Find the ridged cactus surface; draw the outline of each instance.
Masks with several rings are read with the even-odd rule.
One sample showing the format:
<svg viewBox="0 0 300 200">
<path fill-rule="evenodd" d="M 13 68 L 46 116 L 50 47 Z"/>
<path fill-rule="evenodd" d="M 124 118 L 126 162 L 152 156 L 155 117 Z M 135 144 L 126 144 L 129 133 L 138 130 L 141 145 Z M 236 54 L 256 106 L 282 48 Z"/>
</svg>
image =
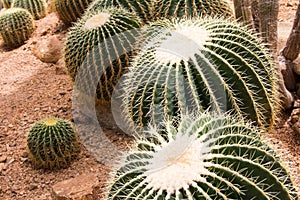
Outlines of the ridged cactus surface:
<svg viewBox="0 0 300 200">
<path fill-rule="evenodd" d="M 171 19 L 175 17 L 178 18 L 188 18 L 210 16 L 229 17 L 233 17 L 233 12 L 230 6 L 226 0 L 159 0 L 155 5 L 154 11 L 155 15 L 154 15 L 156 19 Z"/>
<path fill-rule="evenodd" d="M 27 139 L 27 146 L 29 151 L 29 155 L 32 160 L 34 165 L 38 168 L 46 168 L 48 169 L 64 167 L 76 156 L 79 151 L 79 145 L 77 133 L 75 131 L 73 125 L 69 122 L 62 119 L 56 118 L 46 118 L 36 123 L 30 130 Z"/>
<path fill-rule="evenodd" d="M 81 82 L 87 88 L 83 90 L 94 92 L 98 89 L 97 95 L 100 100 L 109 100 L 115 84 L 128 67 L 129 65 L 130 47 L 134 45 L 136 35 L 134 31 L 135 29 L 140 27 L 140 20 L 138 16 L 122 8 L 111 7 L 98 10 L 91 11 L 86 12 L 82 19 L 72 27 L 67 37 L 65 47 L 64 54 L 65 64 L 71 77 L 74 81 L 77 73 L 81 70 L 80 76 Z M 94 84 L 99 81 L 99 86 Z"/>
<path fill-rule="evenodd" d="M 198 199 L 209 200 L 213 199 L 266 200 L 298 200 L 297 194 L 287 171 L 271 149 L 259 139 L 259 132 L 248 124 L 237 121 L 234 117 L 203 114 L 196 118 L 190 117 L 184 117 L 178 126 L 178 131 L 169 121 L 165 125 L 165 134 L 162 138 L 160 130 L 152 129 L 146 134 L 150 137 L 137 141 L 136 148 L 129 152 L 119 164 L 112 176 L 106 200 L 135 199 L 154 199 L 167 200 Z"/>
<path fill-rule="evenodd" d="M 124 101 L 124 117 L 131 125 L 143 127 L 151 121 L 157 125 L 162 119 L 193 112 L 200 112 L 209 108 L 221 112 L 231 110 L 240 116 L 253 121 L 258 125 L 265 128 L 272 127 L 278 106 L 277 78 L 271 58 L 268 52 L 257 37 L 250 31 L 236 23 L 225 20 L 207 18 L 205 19 L 189 20 L 171 23 L 167 21 L 154 23 L 149 29 L 148 34 L 150 39 L 146 43 L 144 49 L 135 57 L 122 85 L 123 92 L 122 97 Z"/>
<path fill-rule="evenodd" d="M 6 10 L 0 14 L 0 33 L 6 45 L 12 47 L 17 47 L 21 45 L 27 40 L 28 40 L 34 30 L 34 20 L 32 16 L 27 10 L 20 8 L 11 8 Z"/>
<path fill-rule="evenodd" d="M 54 5 L 56 12 L 58 16 L 64 23 L 69 24 L 72 22 L 76 22 L 78 18 L 80 18 L 83 14 L 85 10 L 88 6 L 93 0 L 54 0 Z"/>
<path fill-rule="evenodd" d="M 108 0 L 110 1 L 104 0 L 95 0 L 91 5 L 88 10 L 98 10 L 104 7 L 115 6 L 124 8 L 131 12 L 133 12 L 137 15 L 142 19 L 144 23 L 148 23 L 151 21 L 153 21 L 153 17 L 154 13 L 153 14 L 154 5 L 156 2 L 156 0 Z"/>
<path fill-rule="evenodd" d="M 12 1 L 13 0 L 2 0 L 3 7 L 7 9 L 11 7 Z"/>
<path fill-rule="evenodd" d="M 47 13 L 47 8 L 46 10 L 47 4 L 45 0 L 13 0 L 12 5 L 12 7 L 19 8 L 23 8 L 27 10 L 31 13 L 35 20 L 41 19 L 41 18 L 45 17 Z"/>
</svg>

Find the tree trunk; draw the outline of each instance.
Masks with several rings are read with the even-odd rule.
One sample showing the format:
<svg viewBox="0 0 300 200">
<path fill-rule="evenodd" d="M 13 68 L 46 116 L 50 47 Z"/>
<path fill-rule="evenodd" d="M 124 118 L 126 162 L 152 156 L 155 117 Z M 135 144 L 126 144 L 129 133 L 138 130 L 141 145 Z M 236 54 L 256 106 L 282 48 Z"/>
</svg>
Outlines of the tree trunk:
<svg viewBox="0 0 300 200">
<path fill-rule="evenodd" d="M 250 0 L 234 0 L 234 2 L 235 16 L 237 20 L 244 23 L 248 25 L 251 25 L 252 23 L 251 6 Z"/>
<path fill-rule="evenodd" d="M 285 46 L 281 52 L 281 55 L 285 57 L 286 60 L 293 61 L 297 58 L 300 52 L 300 0 L 299 1 L 298 8 L 296 14 L 292 30 L 288 38 L 287 42 Z"/>
</svg>

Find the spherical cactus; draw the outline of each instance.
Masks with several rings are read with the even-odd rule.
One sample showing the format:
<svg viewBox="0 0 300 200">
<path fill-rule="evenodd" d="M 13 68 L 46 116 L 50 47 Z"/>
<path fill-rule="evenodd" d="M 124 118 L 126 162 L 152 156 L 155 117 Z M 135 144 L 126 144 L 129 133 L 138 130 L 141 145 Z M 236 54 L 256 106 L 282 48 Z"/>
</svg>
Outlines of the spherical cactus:
<svg viewBox="0 0 300 200">
<path fill-rule="evenodd" d="M 225 20 L 207 18 L 205 19 L 189 20 L 171 23 L 167 21 L 154 24 L 149 28 L 149 40 L 142 51 L 135 57 L 122 85 L 124 105 L 124 119 L 135 126 L 145 127 L 150 121 L 155 124 L 159 123 L 162 119 L 174 116 L 178 116 L 191 112 L 200 112 L 209 108 L 221 112 L 232 110 L 237 114 L 254 122 L 264 128 L 272 127 L 278 109 L 277 78 L 271 57 L 258 38 L 246 28 L 236 23 Z"/>
<path fill-rule="evenodd" d="M 202 16 L 201 17 L 208 15 L 211 16 L 220 16 L 228 18 L 229 17 L 233 17 L 233 12 L 230 6 L 226 0 L 188 0 L 184 1 L 178 0 L 160 0 L 155 4 L 155 8 L 154 12 L 155 14 L 155 18 L 162 19 L 166 18 L 169 19 L 176 17 L 177 18 L 190 18 Z"/>
<path fill-rule="evenodd" d="M 7 9 L 11 7 L 12 1 L 13 0 L 2 0 L 3 7 Z"/>
<path fill-rule="evenodd" d="M 72 22 L 74 22 L 83 15 L 84 11 L 93 0 L 54 0 L 54 5 L 56 12 L 58 16 L 64 23 L 69 24 Z"/>
<path fill-rule="evenodd" d="M 26 9 L 31 13 L 35 20 L 41 19 L 42 18 L 46 16 L 46 6 L 47 4 L 45 0 L 14 0 L 12 3 L 12 7 L 17 7 Z"/>
<path fill-rule="evenodd" d="M 33 32 L 35 27 L 34 24 L 34 20 L 32 16 L 27 10 L 20 8 L 11 8 L 6 10 L 0 14 L 0 33 L 3 39 L 5 44 L 11 47 L 16 47 L 21 45 L 30 37 Z"/>
<path fill-rule="evenodd" d="M 209 115 L 205 113 L 196 118 L 184 116 L 177 129 L 172 124 L 173 122 L 167 122 L 165 126 L 164 137 L 154 127 L 146 134 L 150 137 L 140 139 L 133 150 L 127 154 L 114 171 L 110 180 L 106 199 L 110 200 L 125 199 L 159 199 L 163 200 L 186 199 L 235 199 L 244 200 L 257 199 L 298 200 L 297 195 L 290 176 L 272 149 L 271 149 L 259 139 L 259 132 L 248 124 L 237 121 L 234 117 L 215 115 Z"/>
<path fill-rule="evenodd" d="M 30 130 L 27 139 L 27 145 L 30 157 L 37 168 L 43 168 L 50 169 L 55 168 L 64 167 L 78 154 L 79 150 L 79 143 L 77 134 L 74 129 L 73 125 L 69 122 L 62 119 L 56 118 L 46 118 L 36 123 Z"/>
<path fill-rule="evenodd" d="M 135 13 L 137 15 L 142 19 L 144 23 L 148 23 L 153 20 L 153 11 L 156 0 L 109 0 L 111 1 L 103 0 L 95 0 L 90 6 L 88 9 L 91 10 L 97 10 L 103 8 L 103 7 L 114 6 L 122 7 L 130 11 Z"/>
<path fill-rule="evenodd" d="M 129 64 L 130 49 L 135 44 L 135 29 L 140 27 L 140 19 L 134 14 L 124 9 L 120 8 L 111 7 L 95 11 L 86 12 L 82 19 L 72 27 L 67 37 L 64 52 L 65 64 L 71 77 L 74 81 L 77 73 L 80 69 L 80 74 L 79 79 L 85 79 L 78 82 L 83 83 L 90 80 L 94 80 L 95 83 L 99 81 L 98 92 L 98 98 L 101 100 L 109 101 L 115 84 L 127 68 Z M 96 91 L 96 89 L 93 83 L 87 83 L 87 90 Z"/>
</svg>

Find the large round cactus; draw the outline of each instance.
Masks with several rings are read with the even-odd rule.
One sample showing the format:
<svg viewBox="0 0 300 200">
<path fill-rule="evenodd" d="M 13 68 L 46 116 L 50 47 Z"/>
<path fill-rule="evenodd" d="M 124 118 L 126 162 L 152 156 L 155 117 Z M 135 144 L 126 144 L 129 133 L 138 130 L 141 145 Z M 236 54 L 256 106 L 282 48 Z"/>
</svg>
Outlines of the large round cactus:
<svg viewBox="0 0 300 200">
<path fill-rule="evenodd" d="M 108 193 L 106 199 L 110 200 L 129 199 L 162 199 L 160 200 L 201 199 L 208 200 L 214 199 L 265 200 L 269 199 L 286 200 L 297 200 L 297 194 L 287 171 L 276 156 L 273 150 L 271 149 L 259 139 L 259 132 L 248 124 L 238 121 L 234 118 L 229 116 L 209 115 L 205 113 L 196 118 L 184 116 L 177 129 L 170 124 L 175 122 L 167 122 L 165 126 L 165 135 L 162 137 L 159 130 L 152 129 L 146 134 L 151 138 L 141 139 L 138 141 L 135 149 L 131 151 L 119 165 L 112 176 Z"/>
<path fill-rule="evenodd" d="M 246 28 L 234 22 L 216 19 L 199 19 L 170 23 L 166 21 L 153 24 L 149 29 L 149 40 L 142 51 L 135 57 L 123 84 L 124 116 L 135 125 L 142 127 L 151 121 L 156 124 L 165 118 L 182 115 L 191 112 L 203 111 L 209 108 L 221 112 L 232 110 L 237 114 L 253 121 L 262 127 L 271 127 L 274 121 L 278 103 L 277 86 L 277 78 L 272 61 L 267 51 L 256 36 Z"/>
<path fill-rule="evenodd" d="M 230 6 L 227 1 L 228 0 L 183 0 L 160 0 L 155 4 L 155 8 L 154 12 L 155 14 L 155 18 L 163 19 L 166 18 L 170 19 L 175 17 L 180 18 L 190 18 L 209 15 L 210 16 L 229 17 L 233 17 L 233 12 Z"/>
<path fill-rule="evenodd" d="M 54 0 L 54 5 L 56 12 L 58 16 L 64 23 L 69 24 L 72 22 L 74 22 L 83 15 L 84 11 L 93 0 Z"/>
<path fill-rule="evenodd" d="M 2 0 L 3 7 L 7 9 L 11 7 L 12 1 L 13 0 Z"/>
<path fill-rule="evenodd" d="M 45 0 L 13 0 L 12 5 L 12 7 L 16 7 L 23 8 L 27 10 L 31 13 L 35 20 L 41 19 L 42 18 L 46 16 L 46 8 L 47 4 Z"/>
<path fill-rule="evenodd" d="M 80 79 L 85 79 L 79 82 L 84 82 L 90 80 L 99 83 L 98 90 L 98 96 L 100 100 L 109 100 L 115 84 L 127 68 L 129 64 L 129 58 L 131 46 L 133 46 L 135 42 L 135 32 L 130 32 L 140 27 L 140 19 L 134 14 L 122 8 L 109 7 L 97 11 L 95 10 L 86 12 L 82 19 L 74 26 L 71 29 L 66 40 L 64 55 L 65 63 L 69 73 L 74 81 L 77 73 L 81 68 Z M 92 82 L 86 85 L 91 90 L 96 91 Z"/>
<path fill-rule="evenodd" d="M 30 37 L 34 30 L 34 20 L 32 16 L 27 10 L 20 8 L 11 8 L 6 10 L 0 14 L 0 33 L 3 39 L 5 44 L 11 47 L 16 47 L 21 45 Z"/>
<path fill-rule="evenodd" d="M 32 160 L 34 165 L 39 168 L 57 168 L 66 166 L 79 152 L 79 145 L 77 133 L 75 131 L 73 125 L 69 122 L 62 119 L 56 118 L 46 118 L 36 123 L 30 130 L 27 139 L 27 145 L 29 152 L 30 157 Z"/>
<path fill-rule="evenodd" d="M 156 0 L 109 0 L 111 1 L 103 0 L 95 0 L 88 9 L 91 10 L 97 10 L 103 8 L 103 7 L 114 6 L 122 7 L 132 12 L 133 12 L 137 15 L 142 19 L 144 23 L 148 23 L 153 20 L 153 11 Z"/>
</svg>

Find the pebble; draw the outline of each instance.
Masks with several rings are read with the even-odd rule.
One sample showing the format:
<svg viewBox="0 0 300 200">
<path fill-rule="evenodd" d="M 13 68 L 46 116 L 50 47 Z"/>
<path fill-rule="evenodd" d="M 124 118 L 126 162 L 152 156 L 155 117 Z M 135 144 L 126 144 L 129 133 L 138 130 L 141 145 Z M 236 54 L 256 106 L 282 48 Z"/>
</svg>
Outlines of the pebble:
<svg viewBox="0 0 300 200">
<path fill-rule="evenodd" d="M 0 159 L 0 163 L 5 163 L 7 159 L 7 157 L 5 156 L 1 156 Z"/>
</svg>

